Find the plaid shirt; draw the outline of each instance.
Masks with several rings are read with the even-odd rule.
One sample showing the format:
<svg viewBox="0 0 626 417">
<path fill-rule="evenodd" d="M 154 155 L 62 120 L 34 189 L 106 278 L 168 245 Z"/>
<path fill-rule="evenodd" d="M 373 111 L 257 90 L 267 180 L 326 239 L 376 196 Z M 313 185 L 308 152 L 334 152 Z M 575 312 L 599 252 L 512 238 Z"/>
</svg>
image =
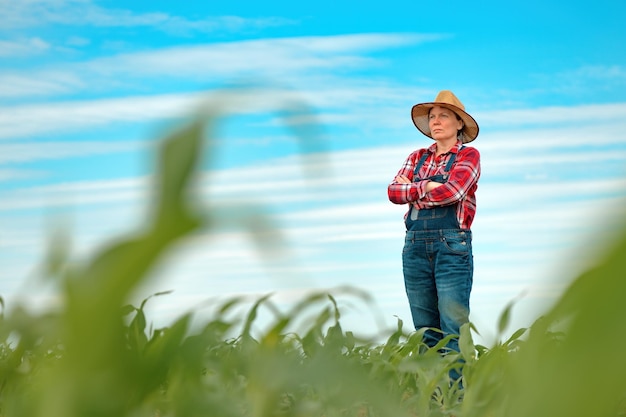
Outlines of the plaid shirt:
<svg viewBox="0 0 626 417">
<path fill-rule="evenodd" d="M 415 165 L 426 151 L 430 154 L 418 172 L 418 178 L 424 178 L 443 173 L 451 154 L 457 152 L 457 158 L 449 172 L 448 182 L 426 193 L 426 181 L 413 182 L 412 184 L 403 184 L 393 181 L 388 187 L 388 196 L 390 201 L 395 204 L 402 204 L 413 203 L 416 208 L 423 209 L 454 204 L 458 203 L 457 218 L 461 229 L 470 229 L 476 210 L 476 202 L 475 193 L 477 189 L 477 183 L 480 176 L 480 155 L 477 149 L 470 147 L 466 147 L 458 154 L 462 144 L 460 140 L 449 152 L 436 157 L 436 143 L 427 148 L 421 149 L 411 153 L 404 163 L 397 175 L 402 175 L 413 181 Z"/>
</svg>

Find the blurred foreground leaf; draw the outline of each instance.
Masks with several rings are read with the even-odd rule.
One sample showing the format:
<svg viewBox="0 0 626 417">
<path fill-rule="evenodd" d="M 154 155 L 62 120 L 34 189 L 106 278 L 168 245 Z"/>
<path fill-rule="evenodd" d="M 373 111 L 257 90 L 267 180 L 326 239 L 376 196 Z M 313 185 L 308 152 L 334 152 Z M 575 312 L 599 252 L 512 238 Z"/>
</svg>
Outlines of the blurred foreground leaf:
<svg viewBox="0 0 626 417">
<path fill-rule="evenodd" d="M 548 417 L 559 416 L 582 417 L 626 416 L 626 384 L 623 379 L 626 374 L 626 308 L 626 229 L 615 246 L 606 251 L 603 259 L 598 259 L 596 265 L 573 282 L 549 312 L 534 323 L 525 342 L 519 340 L 526 329 L 519 329 L 505 344 L 496 346 L 484 354 L 472 372 L 464 409 L 466 416 L 504 415 L 512 417 Z"/>
</svg>

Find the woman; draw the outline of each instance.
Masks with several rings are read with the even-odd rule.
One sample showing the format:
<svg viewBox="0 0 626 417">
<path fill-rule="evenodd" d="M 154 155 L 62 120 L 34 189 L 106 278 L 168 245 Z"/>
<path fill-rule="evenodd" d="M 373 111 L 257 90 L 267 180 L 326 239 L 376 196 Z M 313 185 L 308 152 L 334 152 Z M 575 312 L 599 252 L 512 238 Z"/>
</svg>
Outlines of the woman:
<svg viewBox="0 0 626 417">
<path fill-rule="evenodd" d="M 405 217 L 406 233 L 402 257 L 405 286 L 415 329 L 426 328 L 424 340 L 427 345 L 432 347 L 446 335 L 459 335 L 460 326 L 469 321 L 469 301 L 473 278 L 472 234 L 470 229 L 476 210 L 475 194 L 480 173 L 480 155 L 477 149 L 465 145 L 477 137 L 479 130 L 477 122 L 468 114 L 459 99 L 451 91 L 441 91 L 433 101 L 414 105 L 411 112 L 413 121 L 418 130 L 436 142 L 430 146 L 417 150 L 410 154 L 388 189 L 388 197 L 392 203 L 410 205 Z M 450 349 L 458 350 L 458 339 L 454 338 L 447 344 Z"/>
</svg>

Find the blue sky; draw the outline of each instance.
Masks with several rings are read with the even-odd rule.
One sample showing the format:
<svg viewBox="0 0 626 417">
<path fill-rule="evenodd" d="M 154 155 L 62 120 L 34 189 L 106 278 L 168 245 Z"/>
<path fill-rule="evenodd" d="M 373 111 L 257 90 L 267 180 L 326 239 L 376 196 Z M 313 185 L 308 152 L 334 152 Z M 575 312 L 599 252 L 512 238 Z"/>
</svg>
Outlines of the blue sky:
<svg viewBox="0 0 626 417">
<path fill-rule="evenodd" d="M 431 143 L 414 128 L 409 115 L 412 104 L 432 100 L 440 89 L 453 89 L 482 129 L 473 145 L 481 151 L 483 172 L 477 193 L 478 211 L 474 226 L 475 276 L 471 316 L 485 338 L 494 334 L 496 319 L 508 302 L 518 298 L 512 328 L 527 325 L 559 294 L 566 282 L 600 252 L 621 220 L 618 209 L 626 200 L 626 63 L 623 6 L 608 1 L 584 2 L 458 2 L 428 3 L 397 1 L 356 5 L 338 2 L 197 2 L 90 0 L 0 0 L 0 187 L 0 293 L 10 306 L 20 300 L 37 307 L 52 301 L 45 287 L 30 278 L 42 255 L 53 218 L 61 214 L 70 221 L 75 261 L 80 262 L 116 235 L 130 230 L 142 221 L 155 146 L 167 128 L 203 103 L 220 101 L 216 91 L 232 85 L 255 86 L 254 93 L 233 95 L 221 103 L 228 111 L 217 132 L 216 148 L 198 189 L 198 201 L 231 215 L 221 218 L 221 228 L 201 232 L 173 252 L 160 267 L 150 285 L 137 293 L 138 300 L 156 291 L 173 289 L 174 293 L 150 302 L 152 318 L 161 323 L 214 297 L 245 293 L 252 298 L 274 291 L 277 303 L 289 303 L 309 291 L 346 285 L 359 287 L 375 297 L 376 313 L 357 303 L 346 313 L 346 327 L 372 333 L 380 322 L 393 326 L 397 317 L 411 323 L 401 277 L 402 218 L 405 208 L 388 203 L 385 189 L 410 151 Z M 278 224 L 289 249 L 288 257 L 264 259 L 240 224 L 245 214 L 265 214 Z M 323 142 L 307 148 L 305 156 L 280 115 L 296 102 L 308 105 L 319 124 Z"/>
</svg>

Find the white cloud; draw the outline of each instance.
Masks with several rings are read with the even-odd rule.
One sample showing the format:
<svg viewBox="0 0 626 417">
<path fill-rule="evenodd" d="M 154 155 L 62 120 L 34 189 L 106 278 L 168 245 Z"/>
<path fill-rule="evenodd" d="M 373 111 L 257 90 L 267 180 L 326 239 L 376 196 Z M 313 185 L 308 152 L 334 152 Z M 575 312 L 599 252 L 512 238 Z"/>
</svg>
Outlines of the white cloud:
<svg viewBox="0 0 626 417">
<path fill-rule="evenodd" d="M 47 42 L 38 37 L 31 37 L 31 38 L 12 40 L 0 40 L 0 57 L 5 57 L 26 56 L 39 54 L 50 49 L 51 45 Z"/>
<path fill-rule="evenodd" d="M 442 37 L 437 35 L 401 34 L 359 34 L 321 37 L 306 37 L 267 39 L 175 47 L 96 58 L 90 61 L 59 64 L 53 68 L 32 71 L 22 70 L 17 74 L 0 73 L 0 80 L 13 87 L 7 92 L 0 91 L 0 96 L 18 97 L 21 89 L 23 96 L 51 94 L 61 92 L 81 92 L 89 87 L 91 93 L 96 95 L 101 91 L 116 91 L 122 88 L 125 92 L 150 89 L 156 82 L 161 89 L 168 81 L 183 78 L 197 89 L 197 83 L 202 83 L 205 87 L 245 81 L 264 83 L 280 80 L 281 84 L 304 89 L 311 88 L 311 84 L 326 85 L 326 89 L 339 86 L 345 81 L 340 75 L 357 68 L 378 62 L 366 56 L 365 52 L 436 40 Z M 19 79 L 18 83 L 11 83 L 12 79 Z"/>
<path fill-rule="evenodd" d="M 265 28 L 274 26 L 293 25 L 294 21 L 277 17 L 245 18 L 234 16 L 221 16 L 213 17 L 209 16 L 198 20 L 190 20 L 184 17 L 162 12 L 136 13 L 126 9 L 109 9 L 98 6 L 93 0 L 29 0 L 11 1 L 0 1 L 0 15 L 4 16 L 0 23 L 0 29 L 9 29 L 39 26 L 46 24 L 77 26 L 118 27 L 136 27 L 140 26 L 149 27 L 174 34 L 188 34 L 194 32 L 208 33 L 219 31 L 236 31 Z"/>
<path fill-rule="evenodd" d="M 31 162 L 52 159 L 62 159 L 74 157 L 119 152 L 126 152 L 142 150 L 146 147 L 146 144 L 133 141 L 121 142 L 96 142 L 82 141 L 80 142 L 55 142 L 33 143 L 0 143 L 0 164 Z"/>
<path fill-rule="evenodd" d="M 181 116 L 191 111 L 191 105 L 198 102 L 198 95 L 173 94 L 175 95 L 166 95 L 81 101 L 74 101 L 40 104 L 33 104 L 2 107 L 0 113 L 0 138 L 14 138 L 63 131 L 70 131 L 87 128 L 91 129 L 112 123 L 121 122 L 153 121 L 157 119 Z"/>
<path fill-rule="evenodd" d="M 571 72 L 574 77 L 583 77 L 597 79 L 619 80 L 626 81 L 626 70 L 623 66 L 615 65 L 588 65 Z"/>
<path fill-rule="evenodd" d="M 0 98 L 11 98 L 32 97 L 56 95 L 60 95 L 74 92 L 85 88 L 84 80 L 70 72 L 50 71 L 37 71 L 28 73 L 22 72 L 0 72 L 0 85 L 4 86 L 0 92 Z"/>
<path fill-rule="evenodd" d="M 592 123 L 602 123 L 613 120 L 623 120 L 626 116 L 626 103 L 621 103 L 584 105 L 576 106 L 559 106 L 530 109 L 518 109 L 483 112 L 476 112 L 475 117 L 481 122 L 490 126 L 501 127 L 506 127 L 537 124 L 556 125 L 575 122 L 579 125 L 581 122 Z"/>
<path fill-rule="evenodd" d="M 592 137 L 584 126 L 577 130 L 559 132 L 552 129 L 535 129 L 522 132 L 490 133 L 474 144 L 481 151 L 483 159 L 483 176 L 479 193 L 481 204 L 491 207 L 505 205 L 514 206 L 524 201 L 553 199 L 566 200 L 596 197 L 622 191 L 626 186 L 622 177 L 624 172 L 616 172 L 613 177 L 593 178 L 579 169 L 592 159 L 597 166 L 621 168 L 626 158 L 626 151 L 620 148 L 621 138 L 612 133 L 623 128 L 606 125 L 604 129 L 592 128 L 596 136 Z M 296 155 L 253 166 L 210 172 L 203 182 L 208 198 L 235 202 L 251 198 L 261 198 L 269 206 L 286 201 L 299 202 L 306 201 L 315 202 L 334 201 L 347 203 L 360 195 L 370 197 L 377 194 L 372 185 L 378 187 L 378 193 L 384 198 L 385 188 L 412 148 L 406 144 L 390 146 L 339 151 L 328 154 Z M 104 152 L 134 152 L 145 146 L 135 142 L 108 142 L 54 143 L 0 144 L 0 162 L 30 161 L 45 158 L 64 158 Z M 115 190 L 117 182 L 102 182 L 86 184 L 87 189 Z M 546 178 L 539 181 L 519 182 L 528 172 L 545 173 Z M 121 108 L 139 108 L 146 113 L 147 101 Z M 246 181 L 233 182 L 232 178 L 255 178 L 254 184 Z M 492 201 L 482 190 L 497 190 Z M 37 194 L 44 194 L 58 187 L 36 189 Z M 315 178 L 308 180 L 304 177 L 307 172 L 315 172 Z M 106 192 L 99 192 L 98 201 L 106 200 Z M 106 113 L 108 118 L 115 112 L 98 110 L 92 113 Z M 80 188 L 72 188 L 67 191 L 72 194 L 80 193 Z M 309 218 L 319 218 L 323 213 L 312 213 Z M 559 173 L 555 178 L 548 178 L 555 172 Z M 342 172 L 342 176 L 333 176 L 338 172 Z M 606 153 L 606 147 L 614 150 Z"/>
<path fill-rule="evenodd" d="M 393 97 L 395 93 L 390 89 L 346 88 L 336 91 L 331 88 L 304 91 L 275 88 L 256 88 L 227 90 L 223 92 L 166 94 L 87 100 L 5 106 L 0 108 L 0 139 L 16 138 L 60 131 L 69 131 L 106 125 L 118 122 L 130 122 L 141 123 L 186 116 L 203 107 L 217 111 L 221 114 L 267 113 L 272 111 L 294 109 L 302 103 L 314 109 L 321 106 L 333 106 L 340 111 L 352 110 L 354 102 L 362 98 L 361 104 L 367 103 L 376 95 L 380 98 L 383 93 Z M 323 125 L 328 121 L 326 115 L 313 113 Z M 348 114 L 345 123 L 358 122 L 353 115 Z M 284 125 L 285 120 L 279 122 Z"/>
<path fill-rule="evenodd" d="M 177 47 L 148 52 L 128 54 L 98 59 L 84 65 L 93 72 L 108 73 L 113 72 L 129 74 L 133 76 L 142 73 L 146 76 L 193 76 L 209 80 L 215 78 L 230 80 L 246 77 L 258 79 L 305 70 L 340 68 L 353 68 L 363 65 L 367 60 L 363 56 L 327 53 L 335 51 L 310 49 L 305 38 L 294 40 L 259 40 L 209 45 Z"/>
<path fill-rule="evenodd" d="M 15 138 L 59 131 L 69 131 L 121 122 L 141 123 L 191 114 L 201 104 L 224 113 L 263 113 L 286 108 L 294 103 L 305 103 L 313 109 L 323 109 L 311 114 L 323 126 L 340 125 L 373 128 L 385 126 L 390 133 L 398 126 L 410 126 L 397 104 L 407 94 L 406 89 L 399 87 L 373 88 L 367 85 L 345 83 L 341 88 L 334 88 L 333 84 L 314 90 L 289 90 L 267 87 L 207 93 L 167 94 L 36 104 L 6 106 L 0 109 L 0 139 Z M 482 129 L 478 144 L 479 149 L 491 150 L 501 146 L 505 137 L 507 147 L 517 148 L 526 146 L 531 142 L 542 148 L 554 142 L 561 144 L 598 145 L 612 141 L 611 135 L 619 135 L 624 127 L 626 104 L 618 103 L 609 105 L 592 105 L 484 112 L 479 115 Z M 545 130 L 531 132 L 512 128 L 545 125 Z M 383 107 L 379 104 L 382 97 L 387 104 Z M 565 132 L 570 136 L 565 140 L 561 139 Z M 285 119 L 273 124 L 285 124 Z"/>
<path fill-rule="evenodd" d="M 619 65 L 585 65 L 578 68 L 560 72 L 554 75 L 558 80 L 556 90 L 564 90 L 581 91 L 588 89 L 592 86 L 598 91 L 613 91 L 626 83 L 626 67 Z"/>
<path fill-rule="evenodd" d="M 0 201 L 0 211 L 11 212 L 17 212 L 21 210 L 30 210 L 35 209 L 42 210 L 61 207 L 69 210 L 82 208 L 99 204 L 106 204 L 117 203 L 135 207 L 139 206 L 147 194 L 146 185 L 146 178 L 122 179 L 94 181 L 79 181 L 18 189 L 8 194 L 9 198 Z"/>
<path fill-rule="evenodd" d="M 82 47 L 91 44 L 91 40 L 87 38 L 79 36 L 70 36 L 66 41 L 66 45 L 73 47 Z"/>
<path fill-rule="evenodd" d="M 441 39 L 440 35 L 400 34 L 358 34 L 327 36 L 262 39 L 201 45 L 179 46 L 150 51 L 132 53 L 96 59 L 82 65 L 94 73 L 123 73 L 131 75 L 167 75 L 186 76 L 191 75 L 205 79 L 217 76 L 231 80 L 253 75 L 252 79 L 260 79 L 292 73 L 296 71 L 319 69 L 331 69 L 343 71 L 373 62 L 363 56 L 363 52 L 373 51 L 416 44 Z"/>
<path fill-rule="evenodd" d="M 11 181 L 23 179 L 30 179 L 44 176 L 45 174 L 40 171 L 33 170 L 15 169 L 4 169 L 0 168 L 0 182 L 7 181 Z"/>
</svg>

